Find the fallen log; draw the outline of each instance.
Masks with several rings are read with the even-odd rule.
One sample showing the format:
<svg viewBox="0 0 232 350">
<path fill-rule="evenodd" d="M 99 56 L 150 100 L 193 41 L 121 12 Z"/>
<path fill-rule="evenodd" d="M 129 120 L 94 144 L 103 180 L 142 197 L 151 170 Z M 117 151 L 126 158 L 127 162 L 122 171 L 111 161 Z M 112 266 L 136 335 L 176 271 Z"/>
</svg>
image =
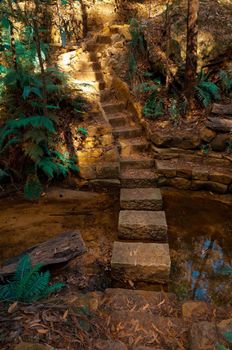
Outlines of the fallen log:
<svg viewBox="0 0 232 350">
<path fill-rule="evenodd" d="M 220 117 L 208 117 L 208 121 L 206 122 L 206 126 L 213 130 L 223 132 L 231 132 L 232 130 L 232 120 Z"/>
<path fill-rule="evenodd" d="M 0 276 L 5 276 L 14 273 L 16 269 L 17 264 L 20 259 L 24 254 L 29 254 L 32 266 L 40 263 L 44 266 L 62 263 L 81 255 L 87 251 L 86 247 L 81 235 L 78 231 L 72 231 L 70 232 L 65 232 L 52 238 L 47 241 L 33 247 L 24 252 L 18 256 L 11 259 L 2 266 L 0 270 Z"/>
<path fill-rule="evenodd" d="M 223 104 L 218 104 L 214 103 L 212 109 L 212 113 L 214 114 L 227 115 L 225 114 L 232 115 L 232 104 L 222 105 Z M 232 116 L 228 117 L 231 118 L 232 118 Z"/>
</svg>

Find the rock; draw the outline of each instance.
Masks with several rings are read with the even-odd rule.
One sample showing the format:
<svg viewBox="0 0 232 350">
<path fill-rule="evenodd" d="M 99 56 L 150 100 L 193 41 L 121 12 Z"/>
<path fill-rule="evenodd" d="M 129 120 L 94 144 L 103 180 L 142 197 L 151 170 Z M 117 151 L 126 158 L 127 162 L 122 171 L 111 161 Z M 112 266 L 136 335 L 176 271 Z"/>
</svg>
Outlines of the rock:
<svg viewBox="0 0 232 350">
<path fill-rule="evenodd" d="M 191 181 L 187 179 L 179 177 L 174 177 L 176 178 L 172 178 L 168 179 L 167 183 L 166 184 L 170 186 L 172 186 L 179 189 L 190 189 L 191 185 Z"/>
<path fill-rule="evenodd" d="M 112 44 L 114 44 L 122 40 L 122 38 L 120 34 L 116 33 L 117 34 L 113 34 L 111 37 Z"/>
<path fill-rule="evenodd" d="M 185 320 L 200 321 L 206 321 L 208 317 L 209 311 L 209 306 L 206 302 L 200 301 L 188 301 L 182 304 L 182 316 Z"/>
<path fill-rule="evenodd" d="M 119 177 L 120 170 L 119 163 L 117 162 L 106 162 L 108 163 L 103 163 L 97 164 L 96 168 L 97 178 L 104 179 L 110 179 L 108 178 L 114 179 L 118 179 Z"/>
<path fill-rule="evenodd" d="M 215 346 L 217 343 L 217 333 L 215 324 L 210 322 L 202 321 L 201 322 L 195 323 L 192 326 L 190 330 L 190 349 L 193 350 L 215 350 Z"/>
<path fill-rule="evenodd" d="M 200 136 L 201 140 L 208 143 L 208 142 L 212 141 L 212 139 L 216 136 L 216 132 L 215 132 L 212 130 L 206 127 L 203 127 L 200 131 Z"/>
<path fill-rule="evenodd" d="M 50 350 L 48 349 L 52 350 L 53 348 L 48 345 L 36 343 L 22 342 L 18 344 L 14 347 L 14 350 Z"/>
<path fill-rule="evenodd" d="M 211 174 L 209 174 L 209 180 L 214 181 L 212 182 L 217 182 L 228 185 L 229 184 L 232 182 L 232 173 L 227 172 L 227 173 L 222 170 L 213 170 L 215 171 Z"/>
<path fill-rule="evenodd" d="M 157 243 L 137 243 L 115 242 L 114 243 L 111 263 L 112 275 L 116 280 L 125 281 L 141 281 L 155 283 L 166 283 L 169 278 L 171 264 L 169 250 L 169 246 L 167 243 L 163 244 Z"/>
<path fill-rule="evenodd" d="M 218 134 L 214 139 L 211 144 L 211 146 L 213 151 L 222 152 L 226 149 L 227 145 L 228 140 L 229 142 L 229 137 L 231 137 L 227 134 Z"/>
<path fill-rule="evenodd" d="M 81 178 L 89 180 L 92 179 L 96 179 L 97 175 L 96 174 L 96 166 L 94 165 L 82 165 L 78 166 L 80 167 L 80 173 L 79 173 Z"/>
<path fill-rule="evenodd" d="M 205 190 L 210 191 L 221 194 L 225 194 L 227 192 L 228 188 L 228 186 L 220 183 L 210 181 L 206 181 L 194 180 L 192 182 L 191 189 L 194 190 Z"/>
<path fill-rule="evenodd" d="M 201 142 L 200 139 L 199 135 L 192 132 L 186 133 L 183 136 L 181 133 L 173 135 L 168 134 L 162 131 L 156 131 L 150 135 L 151 141 L 158 147 L 175 147 L 184 149 L 188 150 L 189 149 L 195 149 L 199 147 Z"/>
<path fill-rule="evenodd" d="M 208 170 L 200 168 L 194 168 L 192 171 L 192 179 L 197 180 L 207 181 L 209 177 L 209 174 Z"/>
<path fill-rule="evenodd" d="M 123 41 L 119 41 L 115 43 L 113 47 L 117 49 L 120 49 L 124 47 L 124 45 Z"/>
<path fill-rule="evenodd" d="M 151 188 L 142 188 L 128 189 L 122 188 L 124 189 L 121 189 L 120 199 L 120 203 L 121 209 L 133 210 L 161 210 L 162 208 L 162 198 L 161 193 L 159 189 Z"/>
<path fill-rule="evenodd" d="M 118 235 L 121 238 L 130 240 L 131 239 L 149 239 L 159 241 L 167 241 L 167 224 L 165 215 L 165 211 L 148 211 L 140 210 L 142 211 L 134 210 L 121 210 L 119 214 Z"/>
<path fill-rule="evenodd" d="M 175 177 L 176 175 L 176 164 L 171 164 L 170 162 L 166 162 L 161 160 L 155 160 L 155 165 L 158 172 L 158 174 L 159 174 L 166 177 Z"/>
</svg>

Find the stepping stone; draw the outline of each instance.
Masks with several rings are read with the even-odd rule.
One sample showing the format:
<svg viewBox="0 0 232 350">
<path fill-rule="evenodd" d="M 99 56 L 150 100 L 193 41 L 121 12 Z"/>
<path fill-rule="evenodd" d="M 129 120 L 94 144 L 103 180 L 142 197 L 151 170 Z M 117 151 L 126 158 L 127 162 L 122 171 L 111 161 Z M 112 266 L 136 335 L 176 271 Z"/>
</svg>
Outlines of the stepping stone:
<svg viewBox="0 0 232 350">
<path fill-rule="evenodd" d="M 106 114 L 113 114 L 118 112 L 122 112 L 123 111 L 125 107 L 124 103 L 119 103 L 115 102 L 117 103 L 102 103 L 102 107 L 104 110 Z"/>
<path fill-rule="evenodd" d="M 132 210 L 154 210 L 158 211 L 162 210 L 162 198 L 161 194 L 160 189 L 156 188 L 143 188 L 127 189 L 123 188 L 121 189 L 120 198 L 120 203 L 121 209 Z"/>
<path fill-rule="evenodd" d="M 146 239 L 158 241 L 167 241 L 167 225 L 165 213 L 164 211 L 148 211 L 126 210 L 122 210 L 119 214 L 118 233 L 118 237 L 122 239 L 131 240 L 146 240 Z"/>
<path fill-rule="evenodd" d="M 142 152 L 148 150 L 149 146 L 149 143 L 148 143 L 146 138 L 142 137 L 138 137 L 136 138 L 132 138 L 128 140 L 127 139 L 121 140 L 119 140 L 119 147 L 121 152 L 121 156 L 127 157 L 134 153 L 135 152 Z"/>
<path fill-rule="evenodd" d="M 139 155 L 141 154 L 134 156 L 129 158 L 125 157 L 121 157 L 120 159 L 120 163 L 121 169 L 129 168 L 132 169 L 143 169 L 150 168 L 154 166 L 154 159 L 145 155 Z"/>
<path fill-rule="evenodd" d="M 135 169 L 137 170 L 131 169 L 123 169 L 122 168 L 120 177 L 121 179 L 121 183 L 122 187 L 127 188 L 134 188 L 138 187 L 141 188 L 152 187 L 156 185 L 158 177 L 156 173 L 151 169 Z"/>
<path fill-rule="evenodd" d="M 139 281 L 155 283 L 164 283 L 168 282 L 169 278 L 171 264 L 169 250 L 169 245 L 166 243 L 162 244 L 158 243 L 142 243 L 114 242 L 111 263 L 112 275 L 115 280 L 126 281 L 130 280 L 135 281 Z"/>
<path fill-rule="evenodd" d="M 136 136 L 141 136 L 142 130 L 140 127 L 137 127 L 124 126 L 120 127 L 114 128 L 112 132 L 115 137 L 129 138 L 138 137 Z"/>
<path fill-rule="evenodd" d="M 95 71 L 97 72 L 91 71 L 84 71 L 82 72 L 75 72 L 75 74 L 73 75 L 75 79 L 83 80 L 88 81 L 100 81 L 104 79 L 101 71 Z"/>
<path fill-rule="evenodd" d="M 116 127 L 125 126 L 127 122 L 127 121 L 124 114 L 115 114 L 110 116 L 109 115 L 108 119 L 110 123 L 113 126 L 111 127 Z"/>
</svg>

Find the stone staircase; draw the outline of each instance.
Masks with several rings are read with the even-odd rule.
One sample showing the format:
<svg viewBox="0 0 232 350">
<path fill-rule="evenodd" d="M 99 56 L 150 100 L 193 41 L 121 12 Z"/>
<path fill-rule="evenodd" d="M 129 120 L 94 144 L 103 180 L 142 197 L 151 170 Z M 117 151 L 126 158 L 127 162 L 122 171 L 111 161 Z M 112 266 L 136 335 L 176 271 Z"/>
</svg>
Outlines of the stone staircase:
<svg viewBox="0 0 232 350">
<path fill-rule="evenodd" d="M 113 278 L 125 282 L 131 281 L 134 282 L 165 283 L 168 281 L 170 269 L 170 262 L 169 247 L 167 241 L 167 226 L 165 214 L 162 210 L 162 198 L 160 190 L 155 187 L 154 160 L 149 151 L 149 145 L 142 133 L 142 129 L 122 105 L 121 103 L 115 103 L 110 110 L 108 107 L 105 111 L 112 126 L 112 130 L 113 134 L 117 140 L 120 154 L 120 175 L 121 179 L 120 202 L 120 209 L 118 227 L 118 237 L 119 241 L 114 242 L 111 264 L 112 274 Z"/>
<path fill-rule="evenodd" d="M 125 105 L 107 93 L 104 75 L 100 68 L 101 66 L 101 51 L 103 51 L 105 46 L 111 44 L 111 39 L 110 35 L 99 35 L 89 41 L 86 45 L 86 49 L 92 62 L 85 64 L 86 70 L 80 74 L 77 70 L 75 77 L 81 79 L 98 87 L 101 106 L 107 119 L 112 127 L 112 133 L 115 138 L 120 156 L 120 178 L 121 182 L 120 201 L 120 209 L 118 227 L 118 237 L 119 241 L 114 242 L 111 264 L 112 275 L 114 279 L 124 282 L 168 283 L 171 263 L 170 260 L 167 232 L 167 225 L 165 213 L 162 209 L 162 198 L 160 190 L 155 187 L 157 178 L 154 170 L 155 162 L 149 150 L 149 144 L 143 134 L 142 128 L 139 124 L 127 110 Z"/>
</svg>

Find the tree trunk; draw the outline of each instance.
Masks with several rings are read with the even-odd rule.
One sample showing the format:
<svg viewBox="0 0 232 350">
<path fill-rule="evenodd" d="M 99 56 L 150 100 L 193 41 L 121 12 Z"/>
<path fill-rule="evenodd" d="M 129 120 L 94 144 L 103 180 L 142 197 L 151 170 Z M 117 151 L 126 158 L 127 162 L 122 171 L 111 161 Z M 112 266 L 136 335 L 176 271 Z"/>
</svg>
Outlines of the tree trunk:
<svg viewBox="0 0 232 350">
<path fill-rule="evenodd" d="M 194 88 L 196 84 L 197 68 L 197 50 L 198 28 L 198 18 L 199 4 L 199 0 L 188 0 L 188 9 L 187 32 L 187 43 L 186 56 L 185 79 L 185 95 L 188 101 L 190 110 L 194 107 Z"/>
</svg>

